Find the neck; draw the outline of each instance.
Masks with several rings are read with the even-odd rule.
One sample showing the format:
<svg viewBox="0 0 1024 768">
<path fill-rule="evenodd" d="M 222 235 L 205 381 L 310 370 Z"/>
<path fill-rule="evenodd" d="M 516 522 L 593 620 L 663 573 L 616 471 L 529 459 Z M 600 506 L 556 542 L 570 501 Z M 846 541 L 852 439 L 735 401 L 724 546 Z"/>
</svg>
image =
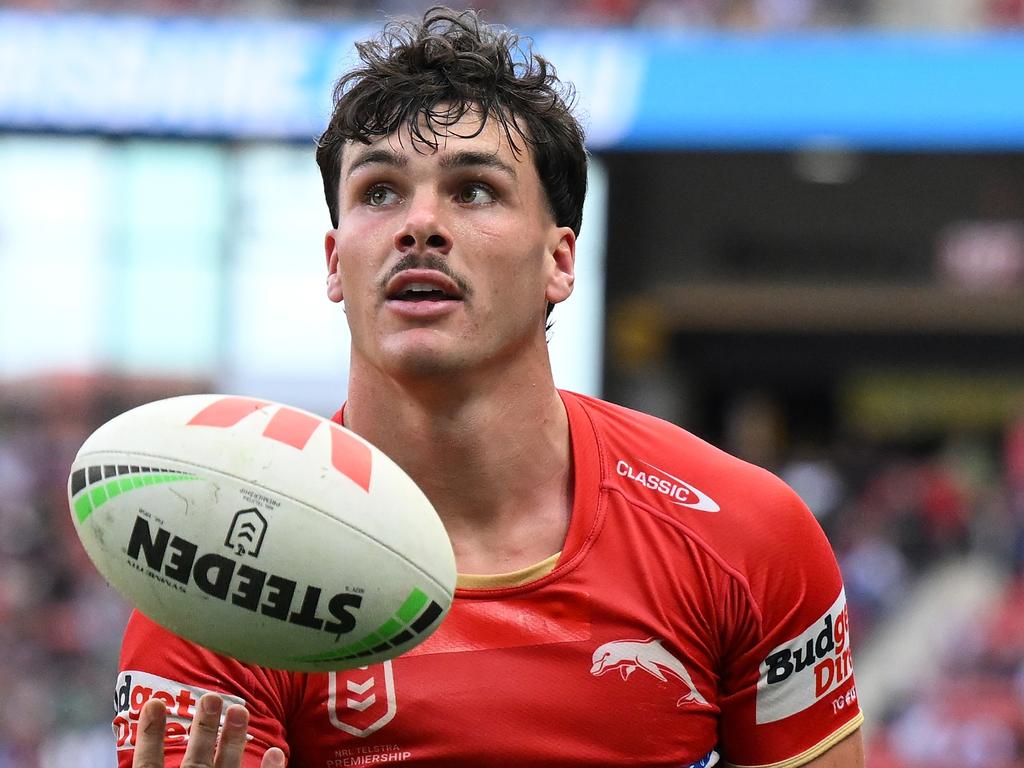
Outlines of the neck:
<svg viewBox="0 0 1024 768">
<path fill-rule="evenodd" d="M 550 366 L 545 355 L 542 365 L 505 367 L 493 377 L 477 376 L 471 383 L 449 375 L 432 382 L 404 382 L 385 375 L 354 358 L 345 419 L 346 425 L 385 452 L 414 479 L 435 506 L 451 537 L 460 572 L 497 573 L 525 567 L 561 550 L 571 511 L 571 456 L 567 414 L 551 378 Z"/>
</svg>

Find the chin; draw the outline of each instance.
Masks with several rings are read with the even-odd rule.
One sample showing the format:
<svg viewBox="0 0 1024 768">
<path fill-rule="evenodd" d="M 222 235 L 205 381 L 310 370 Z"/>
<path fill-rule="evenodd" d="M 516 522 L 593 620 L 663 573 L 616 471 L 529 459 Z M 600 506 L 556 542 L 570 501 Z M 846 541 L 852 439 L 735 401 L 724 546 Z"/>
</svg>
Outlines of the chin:
<svg viewBox="0 0 1024 768">
<path fill-rule="evenodd" d="M 397 377 L 436 377 L 456 374 L 467 367 L 468 360 L 464 349 L 453 349 L 450 339 L 442 340 L 435 338 L 402 339 L 402 343 L 383 350 L 384 367 Z"/>
</svg>

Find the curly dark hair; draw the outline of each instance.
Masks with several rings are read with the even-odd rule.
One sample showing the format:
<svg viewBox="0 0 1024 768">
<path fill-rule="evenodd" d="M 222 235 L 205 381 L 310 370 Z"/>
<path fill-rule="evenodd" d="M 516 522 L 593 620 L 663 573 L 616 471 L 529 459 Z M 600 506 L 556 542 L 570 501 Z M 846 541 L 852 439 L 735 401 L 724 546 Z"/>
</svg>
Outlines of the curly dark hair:
<svg viewBox="0 0 1024 768">
<path fill-rule="evenodd" d="M 579 235 L 587 181 L 587 159 L 582 128 L 572 113 L 576 94 L 571 85 L 560 82 L 552 65 L 529 48 L 517 34 L 483 22 L 474 11 L 457 12 L 440 5 L 427 10 L 421 22 L 388 22 L 378 38 L 356 44 L 362 64 L 343 75 L 334 86 L 334 114 L 318 142 L 316 157 L 333 226 L 339 226 L 338 198 L 343 148 L 348 141 L 367 143 L 407 126 L 418 145 L 437 149 L 437 135 L 458 122 L 469 111 L 480 111 L 482 119 L 472 136 L 480 133 L 488 119 L 497 120 L 517 155 L 528 144 L 556 226 L 568 226 Z"/>
</svg>

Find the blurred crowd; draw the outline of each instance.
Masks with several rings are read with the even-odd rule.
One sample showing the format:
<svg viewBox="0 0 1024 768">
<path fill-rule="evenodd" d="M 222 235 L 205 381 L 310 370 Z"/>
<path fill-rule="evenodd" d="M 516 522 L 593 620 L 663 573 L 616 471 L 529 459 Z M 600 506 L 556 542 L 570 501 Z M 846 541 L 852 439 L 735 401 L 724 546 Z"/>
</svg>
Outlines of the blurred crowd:
<svg viewBox="0 0 1024 768">
<path fill-rule="evenodd" d="M 118 648 L 130 608 L 100 577 L 79 543 L 69 511 L 66 492 L 70 464 L 87 435 L 100 424 L 124 410 L 150 400 L 198 389 L 181 383 L 118 380 L 87 377 L 64 377 L 0 386 L 0 650 L 0 768 L 109 768 L 115 763 L 111 723 Z"/>
<path fill-rule="evenodd" d="M 959 437 L 899 447 L 860 440 L 786 451 L 776 469 L 804 498 L 834 543 L 846 583 L 855 653 L 902 606 L 917 580 L 938 562 L 969 552 L 982 554 L 1011 576 L 1009 587 L 990 613 L 956 631 L 938 683 L 917 691 L 911 699 L 870 714 L 879 723 L 870 745 L 868 768 L 1021 768 L 1024 764 L 1024 415 L 1001 434 L 974 438 Z M 100 423 L 132 406 L 161 397 L 204 390 L 202 383 L 66 376 L 4 389 L 0 401 L 0 649 L 0 692 L 0 768 L 105 767 L 114 764 L 110 722 L 118 643 L 129 611 L 125 603 L 102 582 L 78 543 L 66 502 L 67 469 L 83 439 Z"/>
<path fill-rule="evenodd" d="M 965 29 L 1024 26 L 1024 0 L 568 0 L 558 4 L 557 15 L 546 0 L 479 0 L 470 4 L 462 0 L 449 0 L 450 7 L 477 7 L 490 20 L 511 25 L 635 26 L 665 28 L 714 28 L 763 31 L 860 26 Z M 0 1 L 0 8 L 4 5 L 39 11 L 137 13 L 184 15 L 299 17 L 344 21 L 418 14 L 435 2 L 431 0 L 16 0 Z"/>
<path fill-rule="evenodd" d="M 887 702 L 883 710 L 867 713 L 873 720 L 867 752 L 867 768 L 1024 768 L 1024 411 L 999 434 L 951 435 L 896 445 L 841 439 L 816 451 L 787 456 L 778 472 L 798 491 L 817 516 L 837 552 L 849 603 L 854 654 L 874 639 L 876 628 L 910 610 L 916 586 L 943 563 L 970 557 L 984 560 L 1007 579 L 1004 593 L 992 596 L 992 605 L 962 617 L 941 614 L 933 617 L 932 632 L 943 637 L 933 670 L 901 696 Z M 918 639 L 923 651 L 931 645 Z"/>
</svg>

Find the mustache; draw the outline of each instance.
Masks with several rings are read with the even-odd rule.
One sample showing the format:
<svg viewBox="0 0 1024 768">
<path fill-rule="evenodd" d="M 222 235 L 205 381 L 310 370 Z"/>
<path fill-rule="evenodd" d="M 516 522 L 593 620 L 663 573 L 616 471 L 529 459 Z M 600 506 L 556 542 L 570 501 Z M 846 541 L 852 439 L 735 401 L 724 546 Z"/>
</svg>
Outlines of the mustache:
<svg viewBox="0 0 1024 768">
<path fill-rule="evenodd" d="M 445 259 L 433 254 L 422 255 L 406 254 L 390 269 L 379 282 L 379 290 L 384 291 L 389 282 L 402 272 L 412 269 L 427 269 L 440 272 L 453 282 L 458 288 L 462 297 L 467 299 L 472 293 L 472 289 L 466 280 L 456 273 Z"/>
</svg>

